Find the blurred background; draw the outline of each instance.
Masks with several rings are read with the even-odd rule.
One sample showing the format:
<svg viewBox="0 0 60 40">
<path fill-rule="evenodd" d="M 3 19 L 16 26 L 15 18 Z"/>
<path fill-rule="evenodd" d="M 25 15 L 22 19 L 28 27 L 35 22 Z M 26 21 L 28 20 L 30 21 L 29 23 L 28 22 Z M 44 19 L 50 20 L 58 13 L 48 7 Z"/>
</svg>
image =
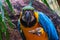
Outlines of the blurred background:
<svg viewBox="0 0 60 40">
<path fill-rule="evenodd" d="M 17 23 L 20 15 L 20 11 L 21 12 L 23 7 L 29 4 L 30 0 L 0 0 L 0 27 L 1 25 L 0 30 L 0 40 L 22 40 L 22 39 L 17 29 Z M 51 19 L 54 24 L 59 36 L 59 40 L 60 38 L 60 0 L 33 0 L 32 6 L 36 9 L 34 10 L 36 10 L 40 11 L 44 13 Z"/>
</svg>

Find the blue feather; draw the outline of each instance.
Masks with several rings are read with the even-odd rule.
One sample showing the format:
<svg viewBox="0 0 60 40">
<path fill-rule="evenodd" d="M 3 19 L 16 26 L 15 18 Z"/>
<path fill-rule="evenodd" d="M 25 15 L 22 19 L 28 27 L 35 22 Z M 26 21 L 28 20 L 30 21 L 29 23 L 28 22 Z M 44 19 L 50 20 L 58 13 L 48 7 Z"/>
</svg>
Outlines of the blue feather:
<svg viewBox="0 0 60 40">
<path fill-rule="evenodd" d="M 58 35 L 54 25 L 50 19 L 44 14 L 41 12 L 39 12 L 39 18 L 38 18 L 40 25 L 41 23 L 43 27 L 46 32 L 47 32 L 49 40 L 58 40 Z"/>
</svg>

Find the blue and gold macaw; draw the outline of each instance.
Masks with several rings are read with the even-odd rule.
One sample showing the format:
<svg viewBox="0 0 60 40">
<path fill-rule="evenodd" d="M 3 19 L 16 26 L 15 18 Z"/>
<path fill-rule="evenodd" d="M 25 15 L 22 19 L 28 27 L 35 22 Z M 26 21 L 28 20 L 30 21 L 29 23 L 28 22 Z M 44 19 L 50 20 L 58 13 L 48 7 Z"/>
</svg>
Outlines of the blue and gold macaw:
<svg viewBox="0 0 60 40">
<path fill-rule="evenodd" d="M 35 11 L 35 9 L 31 6 L 28 5 L 28 6 L 23 7 L 22 12 L 20 14 L 20 20 L 18 22 L 18 29 L 23 39 L 24 40 L 59 40 L 58 37 L 58 35 L 54 25 L 52 21 L 42 12 Z"/>
</svg>

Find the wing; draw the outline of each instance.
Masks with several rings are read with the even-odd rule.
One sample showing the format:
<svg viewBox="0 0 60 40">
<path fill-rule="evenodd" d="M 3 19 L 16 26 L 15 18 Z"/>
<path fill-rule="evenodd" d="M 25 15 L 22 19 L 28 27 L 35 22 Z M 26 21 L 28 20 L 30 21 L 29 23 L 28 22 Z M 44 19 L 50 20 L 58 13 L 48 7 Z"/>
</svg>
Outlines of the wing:
<svg viewBox="0 0 60 40">
<path fill-rule="evenodd" d="M 49 39 L 50 40 L 58 40 L 58 35 L 54 25 L 50 19 L 44 14 L 41 12 L 39 12 L 39 17 L 38 18 L 39 22 L 43 27 L 46 32 L 47 32 Z"/>
</svg>

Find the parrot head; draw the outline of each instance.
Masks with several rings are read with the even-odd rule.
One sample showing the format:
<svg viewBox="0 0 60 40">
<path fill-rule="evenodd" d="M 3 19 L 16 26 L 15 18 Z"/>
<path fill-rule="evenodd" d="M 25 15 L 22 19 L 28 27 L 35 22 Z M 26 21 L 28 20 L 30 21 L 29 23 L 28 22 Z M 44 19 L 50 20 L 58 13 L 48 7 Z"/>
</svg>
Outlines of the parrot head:
<svg viewBox="0 0 60 40">
<path fill-rule="evenodd" d="M 34 8 L 31 6 L 25 6 L 24 8 L 23 6 L 22 13 L 21 22 L 25 27 L 29 27 L 33 26 L 36 22 L 36 19 L 34 15 Z"/>
</svg>

